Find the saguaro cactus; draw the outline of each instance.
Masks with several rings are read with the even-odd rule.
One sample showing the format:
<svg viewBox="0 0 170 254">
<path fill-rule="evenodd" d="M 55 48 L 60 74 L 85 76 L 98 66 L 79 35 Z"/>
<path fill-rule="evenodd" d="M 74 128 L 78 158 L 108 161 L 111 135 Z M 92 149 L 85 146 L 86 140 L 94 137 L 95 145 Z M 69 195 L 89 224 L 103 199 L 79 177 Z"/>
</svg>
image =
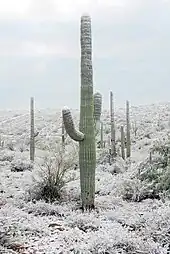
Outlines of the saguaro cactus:
<svg viewBox="0 0 170 254">
<path fill-rule="evenodd" d="M 127 99 L 126 104 L 126 156 L 127 158 L 131 156 L 131 147 L 130 132 L 130 123 L 129 108 L 129 102 Z"/>
<path fill-rule="evenodd" d="M 62 135 L 61 133 L 62 137 L 62 147 L 64 150 L 65 146 L 65 132 L 64 123 L 62 119 Z"/>
<path fill-rule="evenodd" d="M 73 121 L 70 111 L 67 107 L 63 109 L 63 119 L 66 131 L 71 138 L 76 141 L 79 141 L 79 154 L 80 176 L 81 193 L 82 205 L 82 209 L 89 209 L 89 210 L 94 208 L 95 186 L 95 179 L 96 157 L 95 130 L 94 121 L 94 115 L 93 92 L 93 80 L 92 57 L 92 52 L 91 29 L 91 18 L 87 15 L 83 15 L 81 18 L 81 74 L 81 96 L 80 115 L 80 119 L 79 130 L 76 130 Z"/>
<path fill-rule="evenodd" d="M 34 125 L 34 99 L 35 98 L 31 97 L 30 102 L 30 123 L 31 121 L 30 126 L 30 160 L 33 161 L 34 161 L 35 153 L 35 140 Z"/>
<path fill-rule="evenodd" d="M 111 90 L 110 93 L 110 112 L 111 128 L 111 153 L 113 158 L 117 157 L 116 156 L 116 147 L 115 132 L 115 126 L 114 113 L 114 109 L 113 98 L 113 94 Z"/>
<path fill-rule="evenodd" d="M 94 95 L 94 118 L 96 130 L 97 134 L 98 133 L 100 129 L 100 120 L 102 108 L 102 95 L 98 92 L 97 91 Z"/>
<path fill-rule="evenodd" d="M 100 136 L 100 148 L 103 148 L 104 144 L 103 137 L 103 122 L 101 122 Z"/>
<path fill-rule="evenodd" d="M 124 128 L 125 127 L 121 126 L 121 155 L 124 160 L 125 160 L 125 139 L 124 132 Z"/>
</svg>

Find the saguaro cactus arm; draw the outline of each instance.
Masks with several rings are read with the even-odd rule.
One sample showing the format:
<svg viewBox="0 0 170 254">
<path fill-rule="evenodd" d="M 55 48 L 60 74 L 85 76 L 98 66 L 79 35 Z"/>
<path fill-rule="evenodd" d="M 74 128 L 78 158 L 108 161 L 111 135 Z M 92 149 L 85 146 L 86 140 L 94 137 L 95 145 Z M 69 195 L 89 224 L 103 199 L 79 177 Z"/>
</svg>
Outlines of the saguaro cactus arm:
<svg viewBox="0 0 170 254">
<path fill-rule="evenodd" d="M 63 120 L 66 131 L 71 138 L 75 141 L 79 141 L 79 142 L 84 140 L 84 134 L 78 130 L 76 130 L 73 120 L 71 113 L 69 109 L 70 108 L 64 107 L 64 109 L 62 111 Z"/>
</svg>

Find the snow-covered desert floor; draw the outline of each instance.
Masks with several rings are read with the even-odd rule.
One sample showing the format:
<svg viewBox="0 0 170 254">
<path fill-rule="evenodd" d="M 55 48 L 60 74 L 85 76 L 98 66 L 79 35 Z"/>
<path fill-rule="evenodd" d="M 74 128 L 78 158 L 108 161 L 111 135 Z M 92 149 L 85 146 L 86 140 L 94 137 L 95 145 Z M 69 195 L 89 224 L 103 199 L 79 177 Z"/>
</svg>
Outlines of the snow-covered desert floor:
<svg viewBox="0 0 170 254">
<path fill-rule="evenodd" d="M 78 161 L 78 144 L 73 142 L 67 136 L 66 143 L 66 150 L 62 160 L 67 169 L 64 177 L 65 183 L 61 191 L 60 199 L 51 203 L 41 200 L 38 195 L 48 170 L 48 165 L 56 154 L 60 155 L 56 147 L 61 146 L 61 112 L 53 110 L 35 110 L 35 131 L 39 133 L 36 139 L 36 149 L 35 164 L 33 168 L 29 160 L 29 148 L 30 116 L 28 111 L 6 111 L 0 112 L 0 253 L 45 254 L 79 253 L 132 254 L 170 254 L 170 200 L 168 196 L 168 188 L 163 190 L 153 181 L 154 177 L 143 180 L 141 170 L 145 174 L 148 169 L 152 172 L 155 165 L 154 157 L 152 166 L 150 160 L 150 149 L 155 145 L 165 144 L 169 141 L 170 125 L 170 104 L 164 103 L 130 108 L 132 155 L 131 160 L 124 161 L 119 155 L 120 139 L 120 125 L 126 125 L 125 109 L 116 109 L 115 114 L 118 156 L 111 166 L 108 162 L 108 156 L 110 133 L 110 125 L 109 112 L 103 111 L 102 120 L 104 124 L 104 139 L 106 143 L 106 148 L 97 150 L 96 189 L 95 210 L 89 213 L 80 211 L 80 197 L 79 168 L 74 166 Z M 170 176 L 170 171 L 168 165 L 164 172 L 159 165 L 159 179 L 165 182 Z M 72 112 L 78 125 L 78 111 Z M 167 176 L 161 178 L 165 171 Z"/>
</svg>

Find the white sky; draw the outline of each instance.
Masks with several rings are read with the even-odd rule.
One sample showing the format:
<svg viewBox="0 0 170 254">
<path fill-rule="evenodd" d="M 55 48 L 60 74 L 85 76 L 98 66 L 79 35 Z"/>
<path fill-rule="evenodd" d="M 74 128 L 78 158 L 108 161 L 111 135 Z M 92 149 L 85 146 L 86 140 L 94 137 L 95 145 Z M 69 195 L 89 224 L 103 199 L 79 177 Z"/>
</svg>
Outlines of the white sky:
<svg viewBox="0 0 170 254">
<path fill-rule="evenodd" d="M 50 19 L 57 19 L 61 18 L 63 19 L 74 18 L 84 12 L 96 13 L 103 8 L 108 8 L 111 6 L 119 7 L 123 7 L 127 6 L 133 2 L 132 0 L 0 0 L 0 18 L 10 18 L 8 19 L 16 18 L 20 19 L 29 18 L 37 19 L 41 18 Z"/>
<path fill-rule="evenodd" d="M 169 100 L 170 88 L 170 29 L 170 0 L 0 0 L 0 84 L 1 94 L 0 107 L 27 105 L 27 97 L 34 95 L 41 101 L 42 105 L 61 107 L 66 100 L 70 107 L 78 107 L 79 89 L 79 65 L 80 53 L 79 28 L 80 16 L 84 13 L 89 13 L 92 19 L 93 60 L 94 72 L 94 82 L 97 88 L 104 96 L 104 103 L 108 104 L 108 91 L 113 89 L 116 99 L 121 103 L 128 99 L 133 103 L 145 103 L 157 101 Z"/>
</svg>

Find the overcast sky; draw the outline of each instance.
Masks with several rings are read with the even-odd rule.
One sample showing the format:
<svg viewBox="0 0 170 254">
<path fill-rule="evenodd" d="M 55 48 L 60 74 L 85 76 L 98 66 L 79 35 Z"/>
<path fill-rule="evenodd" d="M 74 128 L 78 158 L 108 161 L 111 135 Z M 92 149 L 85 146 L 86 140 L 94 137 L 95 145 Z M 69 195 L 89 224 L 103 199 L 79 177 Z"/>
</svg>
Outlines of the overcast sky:
<svg viewBox="0 0 170 254">
<path fill-rule="evenodd" d="M 170 0 L 48 0 L 0 0 L 0 108 L 25 108 L 29 106 L 29 97 L 34 95 L 37 107 L 59 108 L 66 105 L 72 108 L 79 108 L 80 80 L 80 67 L 79 21 L 82 13 L 88 13 L 92 16 L 93 47 L 94 90 L 99 91 L 103 94 L 104 108 L 108 107 L 109 97 L 109 90 L 113 91 L 117 105 L 123 105 L 126 99 L 129 99 L 132 105 L 145 104 L 164 101 L 170 101 Z"/>
</svg>

